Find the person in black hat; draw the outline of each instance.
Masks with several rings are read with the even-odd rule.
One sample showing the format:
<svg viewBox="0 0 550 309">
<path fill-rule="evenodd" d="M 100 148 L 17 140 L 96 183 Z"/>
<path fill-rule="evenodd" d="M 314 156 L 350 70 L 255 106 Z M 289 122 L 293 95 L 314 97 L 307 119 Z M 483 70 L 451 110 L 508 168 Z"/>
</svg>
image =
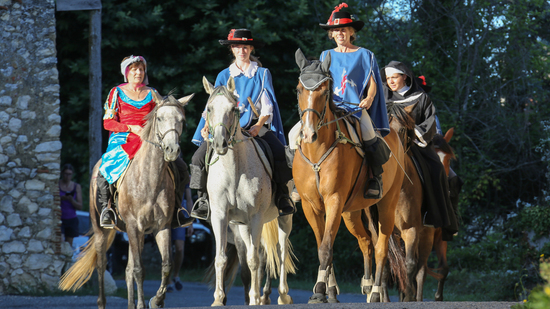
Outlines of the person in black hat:
<svg viewBox="0 0 550 309">
<path fill-rule="evenodd" d="M 232 29 L 226 40 L 219 40 L 220 44 L 229 47 L 234 57 L 233 61 L 230 66 L 219 73 L 214 86 L 226 85 L 229 78 L 233 77 L 238 98 L 238 106 L 240 110 L 240 125 L 253 136 L 258 136 L 268 143 L 271 148 L 274 159 L 274 180 L 276 184 L 276 204 L 279 209 L 279 215 L 286 215 L 295 213 L 295 206 L 289 196 L 287 184 L 292 178 L 292 170 L 287 166 L 284 147 L 286 143 L 282 122 L 273 87 L 270 71 L 262 66 L 256 57 L 251 55 L 256 48 L 264 47 L 264 43 L 253 38 L 250 29 Z M 191 188 L 199 191 L 199 197 L 192 208 L 191 216 L 200 219 L 206 219 L 209 213 L 208 196 L 206 190 L 206 184 L 205 157 L 207 149 L 203 140 L 209 136 L 208 128 L 204 113 L 191 141 L 200 147 L 195 153 L 190 166 L 191 172 Z M 249 96 L 255 108 L 251 107 L 248 100 Z"/>
<path fill-rule="evenodd" d="M 452 240 L 452 235 L 458 231 L 458 222 L 455 208 L 451 201 L 449 193 L 449 183 L 443 166 L 433 144 L 433 138 L 437 132 L 436 109 L 425 89 L 431 90 L 425 83 L 425 79 L 415 78 L 414 74 L 410 68 L 400 61 L 392 61 L 379 72 L 384 82 L 384 92 L 386 103 L 399 104 L 405 107 L 416 104 L 411 114 L 416 124 L 414 145 L 410 148 L 414 156 L 420 164 L 424 177 L 424 197 L 423 209 L 425 213 L 423 217 L 424 225 L 436 227 L 443 227 L 444 240 Z"/>
<path fill-rule="evenodd" d="M 364 22 L 354 19 L 349 12 L 342 10 L 348 6 L 345 2 L 335 8 L 326 24 L 319 24 L 323 29 L 327 30 L 329 38 L 334 40 L 337 45 L 334 49 L 323 51 L 320 57 L 321 62 L 330 53 L 331 61 L 330 70 L 333 81 L 333 100 L 336 105 L 349 111 L 357 111 L 354 115 L 360 119 L 363 147 L 368 164 L 371 168 L 373 176 L 367 183 L 364 194 L 364 198 L 377 199 L 382 198 L 382 174 L 383 170 L 382 165 L 389 159 L 390 151 L 387 145 L 382 138 L 390 132 L 389 124 L 378 65 L 374 55 L 371 51 L 353 44 L 357 32 L 363 28 Z M 296 131 L 294 127 L 290 134 L 290 145 L 294 148 L 297 137 Z"/>
</svg>

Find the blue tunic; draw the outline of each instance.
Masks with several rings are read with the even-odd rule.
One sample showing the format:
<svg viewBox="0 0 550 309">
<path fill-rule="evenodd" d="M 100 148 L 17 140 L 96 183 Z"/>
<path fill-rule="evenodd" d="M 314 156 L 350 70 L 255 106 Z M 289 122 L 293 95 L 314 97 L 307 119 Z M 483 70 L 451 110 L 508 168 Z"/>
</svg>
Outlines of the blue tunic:
<svg viewBox="0 0 550 309">
<path fill-rule="evenodd" d="M 239 96 L 238 101 L 239 106 L 244 106 L 241 108 L 240 121 L 241 127 L 247 127 L 254 124 L 254 115 L 252 110 L 247 99 L 249 96 L 255 104 L 260 100 L 262 93 L 266 93 L 273 105 L 273 116 L 270 128 L 276 135 L 283 145 L 286 145 L 286 141 L 281 118 L 272 83 L 271 74 L 267 68 L 259 67 L 252 78 L 248 78 L 244 74 L 234 77 L 236 91 Z M 201 117 L 201 119 L 193 137 L 192 142 L 199 146 L 204 141 L 200 133 L 205 124 L 205 119 Z M 215 87 L 222 85 L 226 85 L 230 75 L 229 67 L 218 74 L 215 84 Z"/>
<path fill-rule="evenodd" d="M 360 117 L 359 107 L 355 105 L 346 104 L 346 102 L 359 104 L 364 95 L 368 83 L 372 73 L 377 86 L 377 92 L 372 104 L 368 111 L 373 123 L 374 129 L 380 132 L 383 137 L 390 132 L 386 106 L 384 97 L 383 86 L 376 58 L 372 52 L 360 47 L 357 51 L 349 53 L 338 52 L 333 49 L 321 52 L 320 61 L 324 60 L 329 51 L 331 55 L 331 61 L 330 70 L 333 80 L 333 99 L 336 105 L 350 111 L 357 110 L 356 116 Z"/>
</svg>

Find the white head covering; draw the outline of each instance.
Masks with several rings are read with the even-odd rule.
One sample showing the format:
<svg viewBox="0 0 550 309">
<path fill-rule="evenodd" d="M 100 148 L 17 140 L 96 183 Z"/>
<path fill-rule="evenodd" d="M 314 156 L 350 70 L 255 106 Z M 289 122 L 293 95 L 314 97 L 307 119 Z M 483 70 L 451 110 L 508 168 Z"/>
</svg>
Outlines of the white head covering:
<svg viewBox="0 0 550 309">
<path fill-rule="evenodd" d="M 147 63 L 144 57 L 140 56 L 135 56 L 131 55 L 121 63 L 121 73 L 124 77 L 124 81 L 128 83 L 127 77 L 127 73 L 126 71 L 128 66 L 136 62 L 140 62 L 144 63 L 145 71 L 145 76 L 143 82 L 144 85 L 148 85 L 147 64 Z"/>
<path fill-rule="evenodd" d="M 386 67 L 385 70 L 386 76 L 388 76 L 392 75 L 396 73 L 401 74 L 405 74 L 404 72 L 400 70 L 393 67 Z"/>
</svg>

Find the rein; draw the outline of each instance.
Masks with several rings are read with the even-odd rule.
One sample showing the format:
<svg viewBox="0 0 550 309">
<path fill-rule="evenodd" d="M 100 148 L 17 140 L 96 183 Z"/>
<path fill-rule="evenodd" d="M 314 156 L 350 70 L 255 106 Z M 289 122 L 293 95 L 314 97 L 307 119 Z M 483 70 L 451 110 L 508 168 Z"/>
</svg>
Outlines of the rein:
<svg viewBox="0 0 550 309">
<path fill-rule="evenodd" d="M 161 133 L 157 132 L 156 119 L 157 118 L 153 116 L 153 124 L 155 131 L 155 136 L 158 142 L 154 142 L 147 139 L 142 139 L 142 140 L 151 144 L 161 149 L 161 151 L 164 147 L 164 145 L 163 141 L 165 136 L 169 133 L 173 131 L 176 132 L 177 136 L 180 137 L 182 132 L 177 132 L 179 131 L 174 128 L 172 128 L 163 133 Z M 159 109 L 163 107 L 161 106 L 160 105 Z M 156 112 L 155 111 L 155 116 L 156 116 Z"/>
<path fill-rule="evenodd" d="M 210 113 L 207 109 L 208 131 L 213 133 L 215 128 L 219 126 L 223 127 L 229 135 L 228 144 L 229 147 L 232 147 L 238 143 L 250 140 L 252 138 L 251 136 L 244 139 L 236 139 L 237 129 L 240 129 L 240 121 L 239 123 L 240 116 L 240 112 L 238 108 L 234 108 L 234 120 L 231 126 L 228 128 L 226 124 L 222 122 L 218 123 L 214 125 L 210 125 Z M 206 159 L 205 161 L 207 165 L 214 165 L 219 159 L 219 155 L 213 162 L 209 163 L 210 159 L 209 150 L 206 154 Z M 212 143 L 214 137 L 208 139 L 208 143 Z"/>
<path fill-rule="evenodd" d="M 310 165 L 315 174 L 317 191 L 321 199 L 324 203 L 324 199 L 320 191 L 320 175 L 321 165 L 329 156 L 337 146 L 340 143 L 344 144 L 349 143 L 355 147 L 360 146 L 347 137 L 342 131 L 340 127 L 339 121 L 352 114 L 356 112 L 355 111 L 347 113 L 340 117 L 334 117 L 337 119 L 330 121 L 326 121 L 326 114 L 327 106 L 329 105 L 330 95 L 328 95 L 324 105 L 323 111 L 320 113 L 316 110 L 312 108 L 301 110 L 298 103 L 298 109 L 300 117 L 300 121 L 302 124 L 302 116 L 307 112 L 312 112 L 318 116 L 320 120 L 317 125 L 317 130 L 332 123 L 336 123 L 337 128 L 335 132 L 335 140 L 326 152 L 325 152 L 317 163 L 312 162 L 309 158 L 306 157 L 302 150 L 301 145 L 298 145 L 298 150 L 304 161 Z M 311 91 L 316 89 L 320 84 L 316 87 L 312 89 L 307 89 L 300 80 L 305 89 Z"/>
</svg>

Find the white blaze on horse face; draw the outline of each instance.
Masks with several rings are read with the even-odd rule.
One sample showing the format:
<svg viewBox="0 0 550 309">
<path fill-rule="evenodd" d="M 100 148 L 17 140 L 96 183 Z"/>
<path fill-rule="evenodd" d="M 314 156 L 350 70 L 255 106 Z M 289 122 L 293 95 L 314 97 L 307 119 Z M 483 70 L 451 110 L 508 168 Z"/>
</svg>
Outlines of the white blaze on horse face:
<svg viewBox="0 0 550 309">
<path fill-rule="evenodd" d="M 213 139 L 212 146 L 218 155 L 226 155 L 229 146 L 228 142 L 233 126 L 236 125 L 240 126 L 240 123 L 234 124 L 234 111 L 235 105 L 231 102 L 223 95 L 217 95 L 209 104 L 208 117 L 209 125 L 212 130 Z"/>
<path fill-rule="evenodd" d="M 156 117 L 156 123 L 158 136 L 163 140 L 160 141 L 163 148 L 165 161 L 175 161 L 180 152 L 179 141 L 179 135 L 181 134 L 183 125 L 183 114 L 180 108 L 175 106 L 162 106 L 157 110 Z"/>
<path fill-rule="evenodd" d="M 315 116 L 315 113 L 307 112 L 305 116 L 305 122 L 302 118 L 302 121 L 304 121 L 304 126 L 303 124 L 302 129 L 303 141 L 306 143 L 311 143 L 314 141 L 313 137 L 315 136 L 316 130 L 316 126 L 313 122 L 313 121 L 312 117 Z M 307 108 L 313 108 L 314 104 L 313 91 L 308 91 L 307 104 Z"/>
</svg>

